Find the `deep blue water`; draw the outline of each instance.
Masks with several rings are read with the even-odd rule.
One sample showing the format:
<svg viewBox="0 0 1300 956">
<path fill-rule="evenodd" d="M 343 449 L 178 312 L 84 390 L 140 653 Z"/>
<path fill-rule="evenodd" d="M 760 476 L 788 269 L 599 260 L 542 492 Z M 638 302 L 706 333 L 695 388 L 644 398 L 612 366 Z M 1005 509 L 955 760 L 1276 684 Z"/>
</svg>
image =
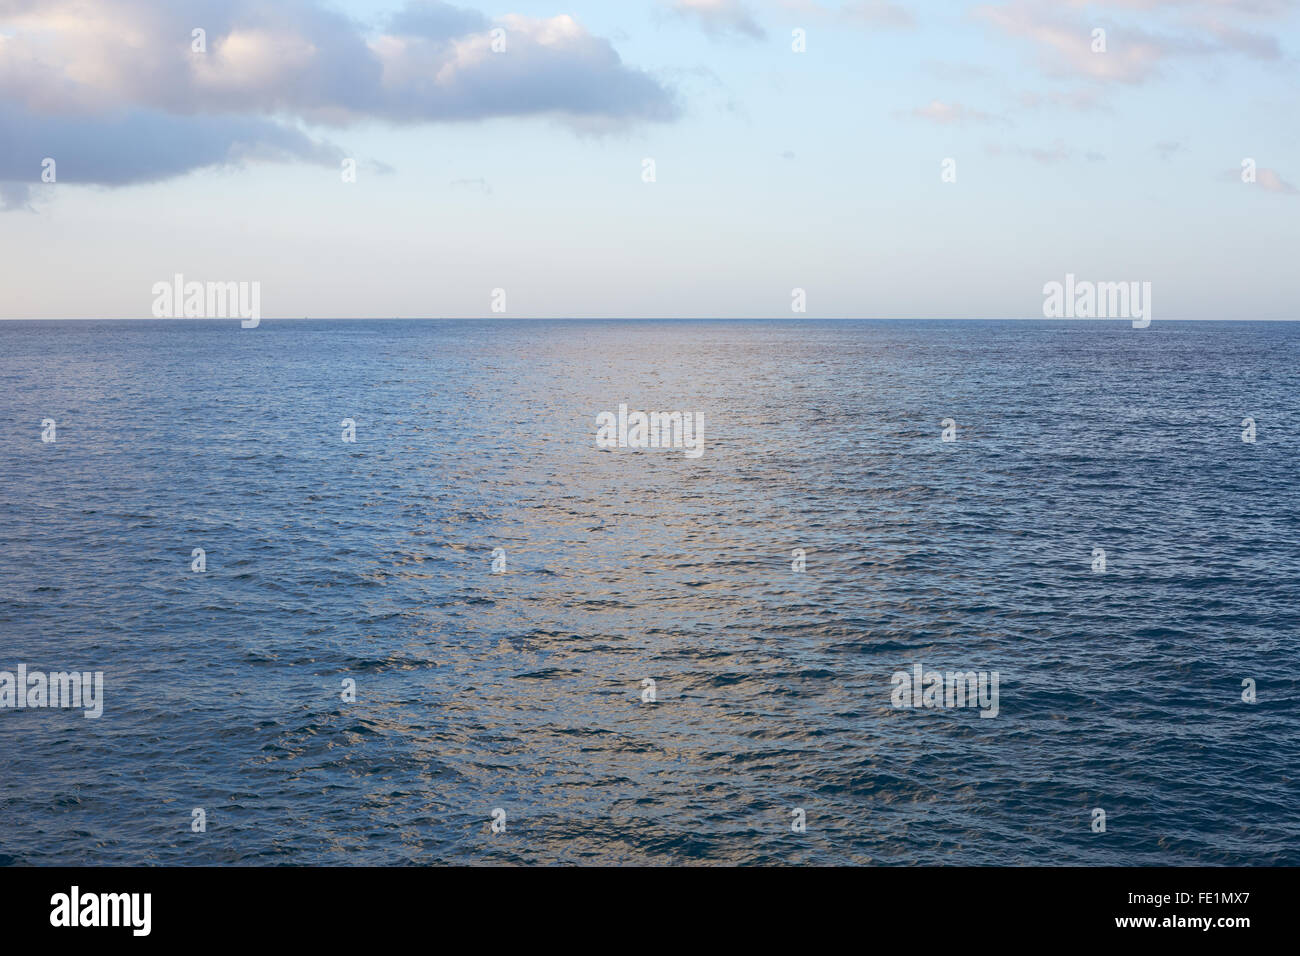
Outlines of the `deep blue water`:
<svg viewBox="0 0 1300 956">
<path fill-rule="evenodd" d="M 0 709 L 0 862 L 25 864 L 788 863 L 1300 864 L 1300 489 L 1300 324 L 1068 322 L 296 322 L 0 322 L 0 670 L 104 670 L 105 713 Z M 594 416 L 623 402 L 643 410 L 703 412 L 705 454 L 597 449 Z M 892 708 L 890 675 L 915 665 L 1000 672 L 1000 711 Z M 191 549 L 206 549 L 207 572 L 191 572 Z M 492 574 L 492 549 L 506 549 L 507 573 Z M 791 832 L 792 807 L 806 810 L 807 832 Z M 791 549 L 807 549 L 807 571 L 791 571 Z M 640 701 L 642 678 L 656 680 L 657 702 Z M 939 440 L 943 418 L 957 421 L 957 442 Z M 506 833 L 488 828 L 495 807 L 507 810 Z M 343 418 L 357 421 L 356 444 L 341 441 Z M 195 807 L 206 809 L 207 832 L 190 832 Z M 1092 809 L 1106 810 L 1107 832 L 1091 832 Z M 1257 442 L 1240 440 L 1244 417 L 1257 421 Z M 1242 701 L 1243 679 L 1257 681 L 1257 703 Z M 40 441 L 45 418 L 56 420 L 57 441 Z M 356 680 L 357 701 L 340 699 L 343 679 Z M 1106 572 L 1091 570 L 1095 547 L 1107 552 Z"/>
</svg>

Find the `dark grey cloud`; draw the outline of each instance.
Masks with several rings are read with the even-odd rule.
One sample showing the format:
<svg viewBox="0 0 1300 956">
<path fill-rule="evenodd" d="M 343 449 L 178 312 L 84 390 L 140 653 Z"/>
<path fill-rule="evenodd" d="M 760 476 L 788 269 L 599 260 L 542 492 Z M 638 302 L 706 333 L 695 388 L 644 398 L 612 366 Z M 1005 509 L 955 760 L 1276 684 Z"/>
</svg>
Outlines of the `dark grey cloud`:
<svg viewBox="0 0 1300 956">
<path fill-rule="evenodd" d="M 36 116 L 0 102 L 0 181 L 40 183 L 44 158 L 55 159 L 57 182 L 117 186 L 160 181 L 203 167 L 252 161 L 295 161 L 338 166 L 344 154 L 337 146 L 313 139 L 300 130 L 263 119 L 238 117 L 178 117 L 154 111 L 136 110 L 95 117 Z"/>
</svg>

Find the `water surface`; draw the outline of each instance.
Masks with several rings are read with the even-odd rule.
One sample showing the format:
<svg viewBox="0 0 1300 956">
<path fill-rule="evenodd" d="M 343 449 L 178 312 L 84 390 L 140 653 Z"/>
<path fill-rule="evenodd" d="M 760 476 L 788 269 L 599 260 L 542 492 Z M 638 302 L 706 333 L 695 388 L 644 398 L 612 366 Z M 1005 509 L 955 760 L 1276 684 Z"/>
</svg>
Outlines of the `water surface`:
<svg viewBox="0 0 1300 956">
<path fill-rule="evenodd" d="M 985 322 L 308 322 L 0 322 L 0 669 L 104 670 L 105 716 L 50 710 L 0 710 L 0 862 L 24 864 L 866 863 L 1300 864 L 1297 711 L 1300 520 L 1295 422 L 1300 414 L 1300 325 L 1251 323 Z M 705 454 L 596 449 L 595 416 L 619 406 L 704 413 Z M 1000 672 L 1000 713 L 892 708 L 890 676 L 913 666 Z M 792 807 L 807 811 L 807 833 L 791 833 Z M 1091 832 L 1092 808 L 1107 810 L 1107 833 Z M 206 808 L 207 833 L 190 832 L 194 807 Z M 807 550 L 807 572 L 791 572 L 791 549 Z M 505 834 L 488 829 L 495 807 L 508 811 Z M 207 572 L 190 571 L 192 548 L 206 549 Z M 505 549 L 507 574 L 491 574 L 493 548 Z M 642 679 L 655 679 L 658 702 L 641 703 Z M 1240 440 L 1245 416 L 1259 423 L 1254 445 Z M 939 440 L 943 418 L 957 422 L 957 442 Z M 1258 703 L 1241 701 L 1244 678 L 1257 681 Z M 57 442 L 39 440 L 45 418 L 57 420 Z M 1107 572 L 1090 570 L 1095 547 L 1107 551 Z M 340 699 L 344 678 L 356 680 L 356 703 Z M 356 444 L 341 441 L 346 418 L 357 422 Z"/>
</svg>

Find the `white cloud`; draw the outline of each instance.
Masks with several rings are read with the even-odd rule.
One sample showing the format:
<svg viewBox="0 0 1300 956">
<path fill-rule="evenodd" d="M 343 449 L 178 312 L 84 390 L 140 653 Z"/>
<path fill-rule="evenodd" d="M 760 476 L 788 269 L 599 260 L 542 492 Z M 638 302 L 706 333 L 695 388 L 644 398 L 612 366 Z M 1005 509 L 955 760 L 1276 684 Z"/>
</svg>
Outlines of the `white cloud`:
<svg viewBox="0 0 1300 956">
<path fill-rule="evenodd" d="M 900 29 L 915 27 L 915 21 L 911 13 L 902 5 L 884 0 L 847 0 L 837 6 L 832 6 L 819 0 L 779 0 L 780 5 L 786 9 L 807 16 L 833 19 L 848 25 L 855 25 L 878 29 Z"/>
<path fill-rule="evenodd" d="M 1256 184 L 1267 191 L 1288 194 L 1294 194 L 1298 192 L 1297 188 L 1292 184 L 1284 180 L 1275 170 L 1267 168 L 1258 168 L 1256 174 Z"/>
<path fill-rule="evenodd" d="M 624 64 L 612 45 L 565 15 L 539 19 L 512 14 L 493 19 L 434 0 L 409 3 L 376 34 L 315 0 L 282 0 L 273 5 L 247 0 L 96 0 L 0 0 L 0 27 L 5 35 L 0 63 L 0 183 L 39 181 L 29 157 L 59 156 L 60 181 L 119 184 L 165 178 L 202 166 L 256 157 L 315 162 L 333 161 L 338 148 L 304 134 L 297 124 L 342 127 L 366 120 L 412 123 L 476 120 L 493 117 L 550 116 L 581 129 L 674 118 L 678 111 L 671 93 L 647 73 Z M 206 53 L 191 50 L 191 30 L 206 30 Z M 493 52 L 493 30 L 504 30 L 505 52 Z"/>
<path fill-rule="evenodd" d="M 1231 15 L 1237 23 L 1248 17 L 1263 21 L 1294 11 L 1293 0 L 1073 0 L 1064 4 L 1042 0 L 1014 0 L 1006 4 L 977 7 L 975 15 L 1007 34 L 1030 41 L 1037 48 L 1043 70 L 1050 74 L 1080 76 L 1102 82 L 1141 83 L 1157 75 L 1165 63 L 1176 57 L 1236 54 L 1260 60 L 1277 60 L 1284 56 L 1277 36 L 1223 22 L 1221 15 Z M 1105 30 L 1105 49 L 1101 53 L 1093 50 L 1093 30 Z M 1125 14 L 1141 13 L 1142 28 L 1125 19 Z M 1109 11 L 1121 18 L 1099 17 Z"/>
<path fill-rule="evenodd" d="M 911 112 L 912 116 L 945 125 L 968 122 L 991 124 L 1000 124 L 1006 122 L 1004 118 L 967 107 L 959 103 L 950 103 L 935 99 L 925 106 L 914 108 Z"/>
</svg>

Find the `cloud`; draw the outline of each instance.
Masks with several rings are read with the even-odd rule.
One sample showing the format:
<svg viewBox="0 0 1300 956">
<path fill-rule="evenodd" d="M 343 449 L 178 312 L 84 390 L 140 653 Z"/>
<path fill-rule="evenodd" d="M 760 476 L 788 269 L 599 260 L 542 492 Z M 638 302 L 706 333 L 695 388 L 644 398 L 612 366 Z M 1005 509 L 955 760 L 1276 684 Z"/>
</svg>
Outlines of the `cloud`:
<svg viewBox="0 0 1300 956">
<path fill-rule="evenodd" d="M 734 34 L 755 39 L 764 39 L 767 33 L 759 24 L 748 6 L 741 0 L 669 0 L 668 6 L 676 15 L 697 20 L 707 34 L 716 36 Z"/>
<path fill-rule="evenodd" d="M 582 131 L 673 119 L 679 113 L 673 94 L 647 73 L 624 64 L 612 45 L 564 15 L 541 19 L 509 14 L 496 18 L 431 0 L 408 3 L 372 30 L 314 0 L 282 0 L 273 5 L 247 0 L 96 0 L 0 0 L 0 182 L 39 182 L 39 159 L 52 155 L 58 162 L 59 181 L 122 185 L 163 179 L 212 165 L 262 161 L 337 163 L 341 148 L 303 127 L 345 128 L 366 121 L 413 124 L 534 116 L 554 118 Z M 192 30 L 205 30 L 206 52 L 192 50 Z"/>
<path fill-rule="evenodd" d="M 1283 195 L 1295 195 L 1300 193 L 1300 189 L 1285 179 L 1274 169 L 1262 167 L 1255 168 L 1253 182 L 1246 179 L 1245 165 L 1247 161 L 1243 160 L 1243 167 L 1221 171 L 1216 177 L 1224 182 L 1241 183 L 1251 186 L 1257 186 L 1265 191 Z"/>
<path fill-rule="evenodd" d="M 832 18 L 848 25 L 864 26 L 875 29 L 904 29 L 914 27 L 915 21 L 912 15 L 905 7 L 887 0 L 846 0 L 837 7 L 832 7 L 816 0 L 780 0 L 780 4 L 788 10 L 808 16 L 820 18 Z"/>
<path fill-rule="evenodd" d="M 1054 91 L 1042 94 L 1031 92 L 1023 92 L 1019 98 L 1019 104 L 1026 109 L 1035 109 L 1046 107 L 1084 112 L 1107 109 L 1101 102 L 1098 90 L 1090 88 L 1064 91 Z"/>
<path fill-rule="evenodd" d="M 1157 11 L 1164 9 L 1183 11 L 1198 9 L 1216 10 L 1241 15 L 1275 16 L 1289 12 L 1293 8 L 1295 0 L 1067 0 L 1067 5 L 1079 8 L 1085 7 L 1099 9 L 1108 7 L 1117 9 L 1147 11 Z"/>
<path fill-rule="evenodd" d="M 1007 4 L 977 7 L 975 15 L 1008 35 L 1025 39 L 1037 48 L 1044 73 L 1085 77 L 1099 82 L 1142 83 L 1157 75 L 1165 62 L 1178 57 L 1238 54 L 1259 60 L 1277 60 L 1283 56 L 1277 37 L 1224 24 L 1217 14 L 1269 18 L 1289 11 L 1289 4 L 1270 0 L 1095 0 L 1091 2 L 1049 3 L 1038 0 L 1014 0 Z M 1142 12 L 1144 26 L 1156 21 L 1160 33 L 1119 21 L 1097 19 L 1108 8 L 1123 13 Z M 1093 31 L 1104 30 L 1104 49 L 1095 52 Z"/>
<path fill-rule="evenodd" d="M 207 0 L 101 0 L 90 6 L 74 0 L 43 0 L 35 14 L 14 11 L 31 5 L 23 0 L 0 0 L 0 24 L 19 31 L 5 42 L 6 55 L 0 63 L 0 93 L 41 111 L 76 112 L 133 105 L 182 114 L 209 112 L 287 113 L 312 123 L 340 126 L 375 118 L 398 122 L 432 122 L 543 114 L 620 119 L 670 119 L 677 113 L 668 93 L 646 73 L 625 66 L 609 41 L 591 35 L 573 18 L 562 15 L 543 20 L 508 14 L 495 20 L 439 2 L 413 2 L 389 19 L 387 30 L 369 36 L 361 25 L 308 0 L 288 0 L 272 5 L 239 0 L 226 4 Z M 197 25 L 206 30 L 207 53 L 191 52 L 191 30 Z"/>
<path fill-rule="evenodd" d="M 1270 35 L 1241 30 L 1216 20 L 1211 19 L 1204 21 L 1204 28 L 1218 40 L 1223 48 L 1232 50 L 1260 60 L 1276 60 L 1281 58 L 1282 53 L 1278 39 Z"/>
<path fill-rule="evenodd" d="M 25 183 L 0 181 L 0 211 L 9 211 L 20 210 L 35 211 L 31 203 L 31 187 Z"/>
<path fill-rule="evenodd" d="M 910 12 L 899 5 L 881 0 L 851 0 L 841 7 L 839 12 L 841 17 L 846 20 L 880 28 L 909 28 L 914 26 L 915 22 Z"/>
<path fill-rule="evenodd" d="M 698 105 L 708 102 L 719 112 L 749 119 L 749 113 L 744 103 L 730 86 L 713 70 L 706 66 L 697 65 L 692 67 L 669 67 L 661 70 L 658 74 L 671 84 L 678 94 Z"/>
<path fill-rule="evenodd" d="M 387 34 L 418 36 L 433 39 L 450 39 L 470 33 L 486 31 L 490 26 L 490 21 L 485 15 L 475 10 L 454 7 L 446 3 L 412 3 L 389 17 Z"/>
<path fill-rule="evenodd" d="M 454 180 L 449 184 L 453 188 L 460 188 L 472 191 L 482 192 L 485 195 L 491 195 L 493 192 L 492 188 L 486 179 L 482 177 L 476 178 L 463 178 Z"/>
<path fill-rule="evenodd" d="M 986 151 L 991 155 L 1000 155 L 1004 153 L 1030 159 L 1043 165 L 1053 165 L 1080 157 L 1079 153 L 1065 146 L 1062 141 L 1057 140 L 1051 147 L 1032 147 L 1016 146 L 1004 147 L 997 145 L 987 146 Z M 1081 154 L 1082 158 L 1089 162 L 1100 162 L 1106 159 L 1105 155 L 1095 151 L 1087 151 Z"/>
<path fill-rule="evenodd" d="M 293 161 L 338 166 L 343 154 L 337 146 L 311 138 L 300 130 L 263 119 L 238 117 L 176 117 L 153 110 L 133 110 L 101 116 L 66 117 L 33 114 L 8 103 L 0 103 L 0 182 L 40 182 L 44 157 L 55 159 L 57 182 L 119 186 L 159 181 L 214 164 L 237 165 L 252 161 Z"/>
<path fill-rule="evenodd" d="M 1270 168 L 1258 167 L 1255 173 L 1255 180 L 1253 184 L 1266 191 L 1280 194 L 1293 195 L 1300 192 L 1297 187 L 1285 180 L 1274 170 Z M 1242 172 L 1238 169 L 1225 172 L 1223 178 L 1235 181 L 1241 181 Z"/>
<path fill-rule="evenodd" d="M 1049 148 L 1033 147 L 1018 147 L 1014 150 L 1017 154 L 1026 156 L 1042 164 L 1049 165 L 1055 164 L 1069 159 L 1071 155 L 1070 151 L 1059 141 Z"/>
<path fill-rule="evenodd" d="M 929 60 L 925 64 L 926 70 L 934 75 L 951 82 L 975 82 L 993 79 L 996 75 L 988 67 L 962 62 Z"/>
<path fill-rule="evenodd" d="M 959 103 L 946 103 L 936 99 L 925 106 L 915 108 L 911 111 L 910 116 L 931 121 L 943 125 L 969 122 L 1002 124 L 1007 122 L 1004 118 L 969 108 Z"/>
<path fill-rule="evenodd" d="M 1005 147 L 994 144 L 986 147 L 987 154 L 991 156 L 1000 156 L 1006 154 L 1032 158 L 1043 164 L 1050 164 L 1068 158 L 1068 152 L 1059 144 L 1051 149 L 1021 147 L 1017 146 Z"/>
<path fill-rule="evenodd" d="M 1093 52 L 1092 27 L 1080 21 L 1069 21 L 1036 4 L 1018 1 L 1004 6 L 979 8 L 976 14 L 1007 34 L 1030 40 L 1039 50 L 1041 63 L 1046 72 L 1062 75 L 1082 75 L 1096 80 L 1135 83 L 1146 79 L 1155 71 L 1159 62 L 1169 54 L 1168 43 L 1143 32 L 1134 30 L 1110 38 L 1105 52 Z"/>
<path fill-rule="evenodd" d="M 1299 191 L 1294 185 L 1282 179 L 1276 171 L 1268 168 L 1258 168 L 1256 176 L 1256 184 L 1267 191 L 1288 194 L 1295 194 Z"/>
</svg>

